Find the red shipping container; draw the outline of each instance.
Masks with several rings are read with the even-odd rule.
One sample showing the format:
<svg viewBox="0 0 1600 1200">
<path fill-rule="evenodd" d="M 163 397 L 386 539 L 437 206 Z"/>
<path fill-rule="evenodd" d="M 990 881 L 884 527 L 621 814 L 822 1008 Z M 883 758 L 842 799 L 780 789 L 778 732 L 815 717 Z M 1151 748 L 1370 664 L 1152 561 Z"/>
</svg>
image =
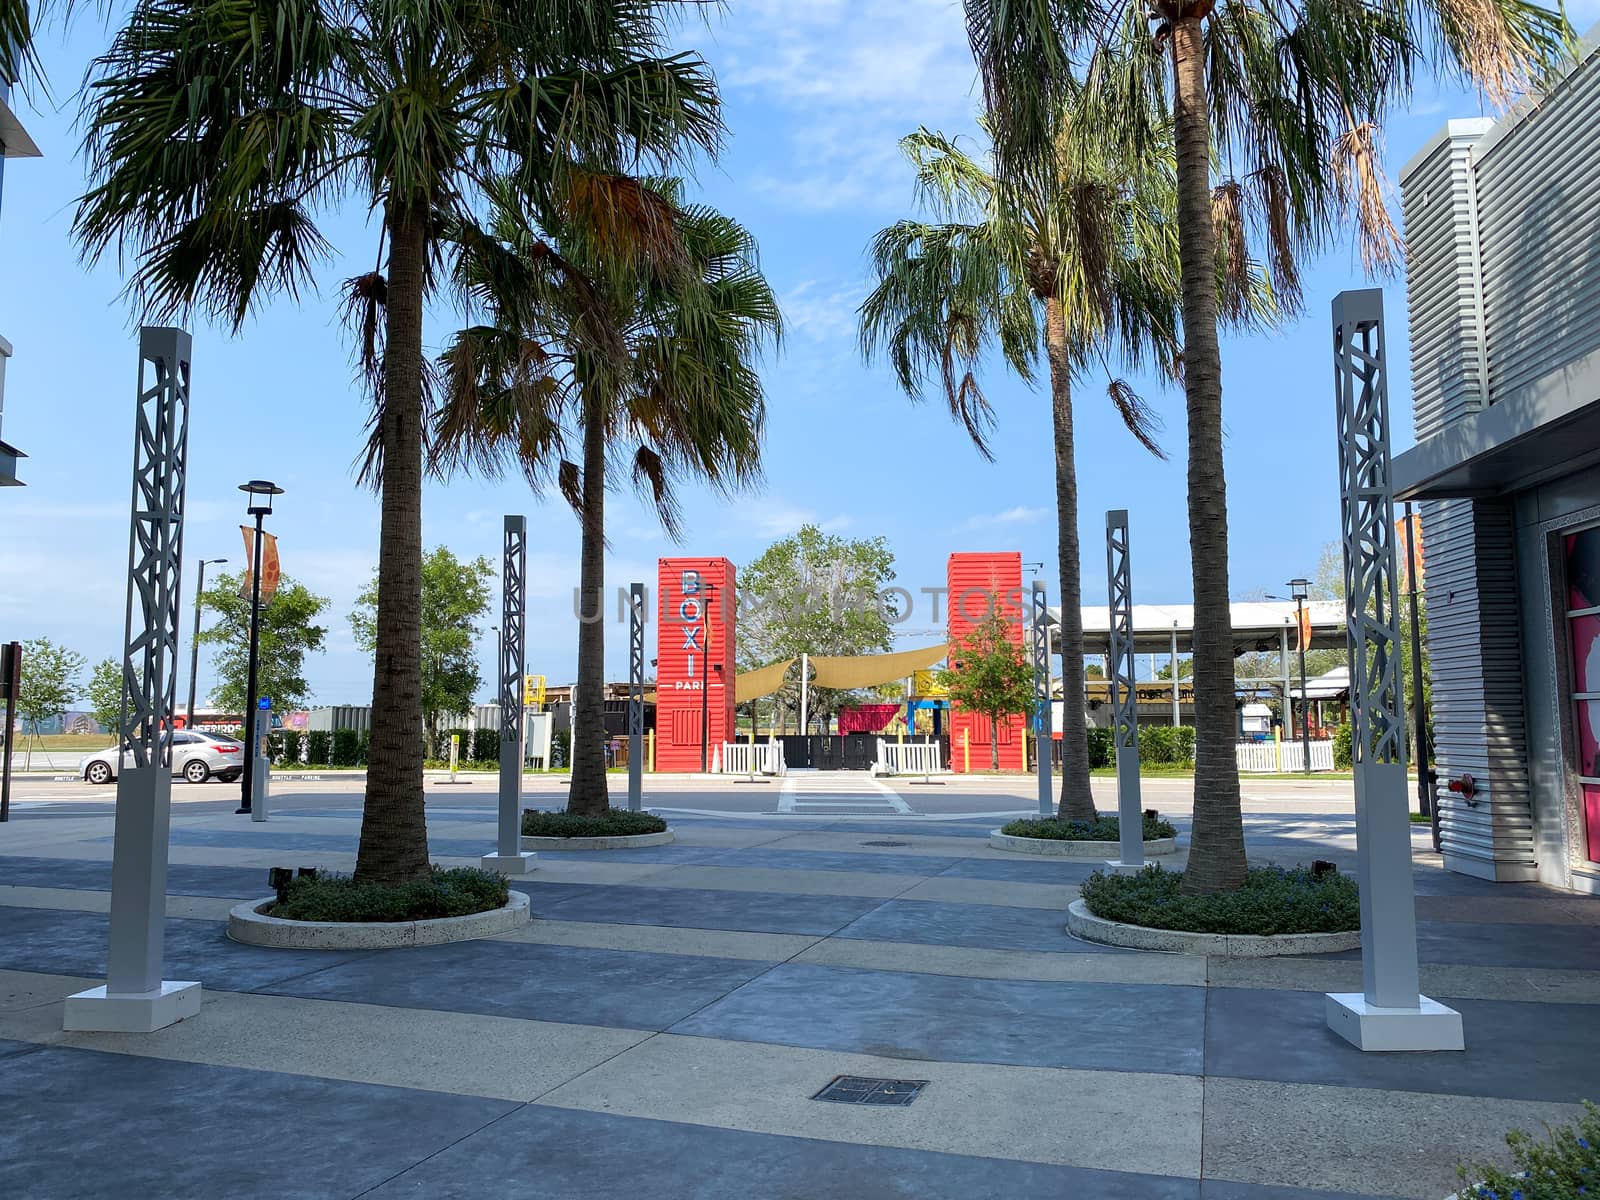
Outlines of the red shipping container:
<svg viewBox="0 0 1600 1200">
<path fill-rule="evenodd" d="M 1008 639 L 1018 645 L 1023 645 L 1023 601 L 1020 552 L 958 553 L 949 556 L 947 571 L 948 632 L 952 647 L 986 619 L 995 606 L 1008 621 Z M 968 737 L 972 771 L 989 771 L 991 764 L 991 743 L 996 735 L 987 716 L 963 711 L 957 705 L 951 713 L 951 750 L 952 770 L 963 773 L 968 756 L 962 747 L 963 733 Z M 1023 771 L 1025 717 L 1019 714 L 1003 721 L 998 730 L 998 753 L 1000 770 Z"/>
<path fill-rule="evenodd" d="M 701 770 L 703 745 L 708 766 L 723 742 L 734 740 L 734 693 L 737 596 L 734 564 L 724 558 L 684 557 L 658 560 L 658 607 L 656 673 L 657 715 L 655 765 L 657 771 L 692 772 Z M 707 705 L 708 738 L 702 742 L 702 703 Z"/>
</svg>

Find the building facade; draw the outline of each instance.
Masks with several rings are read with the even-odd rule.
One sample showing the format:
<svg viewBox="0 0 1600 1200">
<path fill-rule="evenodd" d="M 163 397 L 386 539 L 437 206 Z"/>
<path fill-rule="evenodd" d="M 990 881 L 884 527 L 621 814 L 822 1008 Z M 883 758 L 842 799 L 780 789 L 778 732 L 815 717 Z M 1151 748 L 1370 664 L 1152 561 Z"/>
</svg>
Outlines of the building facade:
<svg viewBox="0 0 1600 1200">
<path fill-rule="evenodd" d="M 1417 445 L 1395 459 L 1396 497 L 1419 501 L 1428 554 L 1426 588 L 1442 850 L 1446 867 L 1487 879 L 1540 881 L 1600 893 L 1600 202 L 1600 158 L 1593 141 L 1600 124 L 1600 39 L 1591 31 L 1570 68 L 1500 120 L 1451 121 L 1405 166 L 1400 178 L 1407 244 L 1413 399 Z"/>
</svg>

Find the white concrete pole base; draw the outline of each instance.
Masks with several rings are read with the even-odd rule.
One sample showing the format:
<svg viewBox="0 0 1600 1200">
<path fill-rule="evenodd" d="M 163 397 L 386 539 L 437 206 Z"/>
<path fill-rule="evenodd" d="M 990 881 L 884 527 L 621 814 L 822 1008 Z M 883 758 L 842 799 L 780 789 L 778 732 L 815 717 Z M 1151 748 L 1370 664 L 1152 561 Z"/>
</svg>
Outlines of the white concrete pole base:
<svg viewBox="0 0 1600 1200">
<path fill-rule="evenodd" d="M 67 997 L 64 1003 L 63 1027 L 65 1031 L 92 1031 L 138 1033 L 150 1033 L 199 1014 L 203 989 L 200 983 L 184 981 L 162 981 L 158 989 L 136 993 L 112 993 L 103 985 Z"/>
<path fill-rule="evenodd" d="M 524 875 L 533 872 L 536 868 L 537 853 L 524 851 L 510 854 L 495 853 L 482 856 L 481 865 L 482 870 L 495 871 L 510 876 Z"/>
<path fill-rule="evenodd" d="M 1107 874 L 1116 875 L 1133 875 L 1143 870 L 1146 865 L 1144 861 L 1134 862 L 1127 862 L 1120 860 L 1106 860 L 1102 868 Z"/>
<path fill-rule="evenodd" d="M 1458 1012 L 1424 996 L 1418 996 L 1418 1008 L 1391 1008 L 1369 1004 L 1363 993 L 1328 993 L 1326 997 L 1326 1018 L 1329 1028 L 1363 1051 L 1419 1051 L 1464 1050 L 1463 1020 Z"/>
</svg>

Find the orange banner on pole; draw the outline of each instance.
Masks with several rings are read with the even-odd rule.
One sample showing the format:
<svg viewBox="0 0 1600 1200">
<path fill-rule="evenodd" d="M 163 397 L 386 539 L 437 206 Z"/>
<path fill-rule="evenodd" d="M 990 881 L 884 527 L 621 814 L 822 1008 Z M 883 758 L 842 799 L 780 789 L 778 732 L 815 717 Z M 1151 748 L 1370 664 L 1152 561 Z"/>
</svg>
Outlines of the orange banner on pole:
<svg viewBox="0 0 1600 1200">
<path fill-rule="evenodd" d="M 276 535 L 263 532 L 260 602 L 263 606 L 270 603 L 279 585 L 281 573 Z M 254 564 L 254 541 L 255 531 L 252 527 L 240 525 L 245 547 L 245 560 L 247 564 Z M 240 597 L 249 601 L 252 593 L 252 567 L 247 565 L 243 575 Z"/>
<path fill-rule="evenodd" d="M 1311 615 L 1309 609 L 1302 607 L 1297 616 L 1298 627 L 1297 632 L 1298 639 L 1297 648 L 1302 650 L 1310 648 L 1312 633 Z"/>
</svg>

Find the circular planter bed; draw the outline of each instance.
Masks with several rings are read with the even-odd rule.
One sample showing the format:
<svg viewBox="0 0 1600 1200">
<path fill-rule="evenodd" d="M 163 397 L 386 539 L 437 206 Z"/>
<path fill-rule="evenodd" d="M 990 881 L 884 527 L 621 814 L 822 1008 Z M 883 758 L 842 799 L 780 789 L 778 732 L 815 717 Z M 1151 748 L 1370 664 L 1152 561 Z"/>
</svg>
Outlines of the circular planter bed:
<svg viewBox="0 0 1600 1200">
<path fill-rule="evenodd" d="M 1326 864 L 1314 864 L 1313 869 L 1265 867 L 1249 869 L 1243 883 L 1232 891 L 1190 896 L 1182 892 L 1183 874 L 1152 865 L 1133 875 L 1094 874 L 1082 885 L 1080 898 L 1068 907 L 1067 932 L 1086 940 L 1134 949 L 1236 957 L 1320 954 L 1349 950 L 1360 946 L 1360 900 L 1355 882 Z"/>
<path fill-rule="evenodd" d="M 533 810 L 524 810 L 521 828 L 521 848 L 525 850 L 606 850 L 667 844 L 676 838 L 663 819 L 653 814 L 612 808 L 606 815 L 588 816 Z"/>
<path fill-rule="evenodd" d="M 279 948 L 344 950 L 389 948 L 429 945 L 481 938 L 508 932 L 530 922 L 529 896 L 513 890 L 504 906 L 469 915 L 410 921 L 353 922 L 292 920 L 273 917 L 263 912 L 278 902 L 275 896 L 242 903 L 230 910 L 228 932 L 230 939 L 251 945 Z"/>
<path fill-rule="evenodd" d="M 990 832 L 989 843 L 993 848 L 1020 853 L 1106 860 L 1120 855 L 1119 822 L 1117 816 L 1103 816 L 1094 821 L 1063 821 L 1055 817 L 1017 820 Z M 1177 846 L 1176 829 L 1151 810 L 1143 819 L 1143 853 L 1149 857 L 1175 853 Z"/>
<path fill-rule="evenodd" d="M 1269 935 L 1200 933 L 1140 926 L 1100 918 L 1090 914 L 1084 901 L 1076 900 L 1068 907 L 1066 929 L 1073 935 L 1087 941 L 1133 949 L 1225 957 L 1259 957 L 1325 954 L 1359 948 L 1360 931 Z"/>
</svg>

